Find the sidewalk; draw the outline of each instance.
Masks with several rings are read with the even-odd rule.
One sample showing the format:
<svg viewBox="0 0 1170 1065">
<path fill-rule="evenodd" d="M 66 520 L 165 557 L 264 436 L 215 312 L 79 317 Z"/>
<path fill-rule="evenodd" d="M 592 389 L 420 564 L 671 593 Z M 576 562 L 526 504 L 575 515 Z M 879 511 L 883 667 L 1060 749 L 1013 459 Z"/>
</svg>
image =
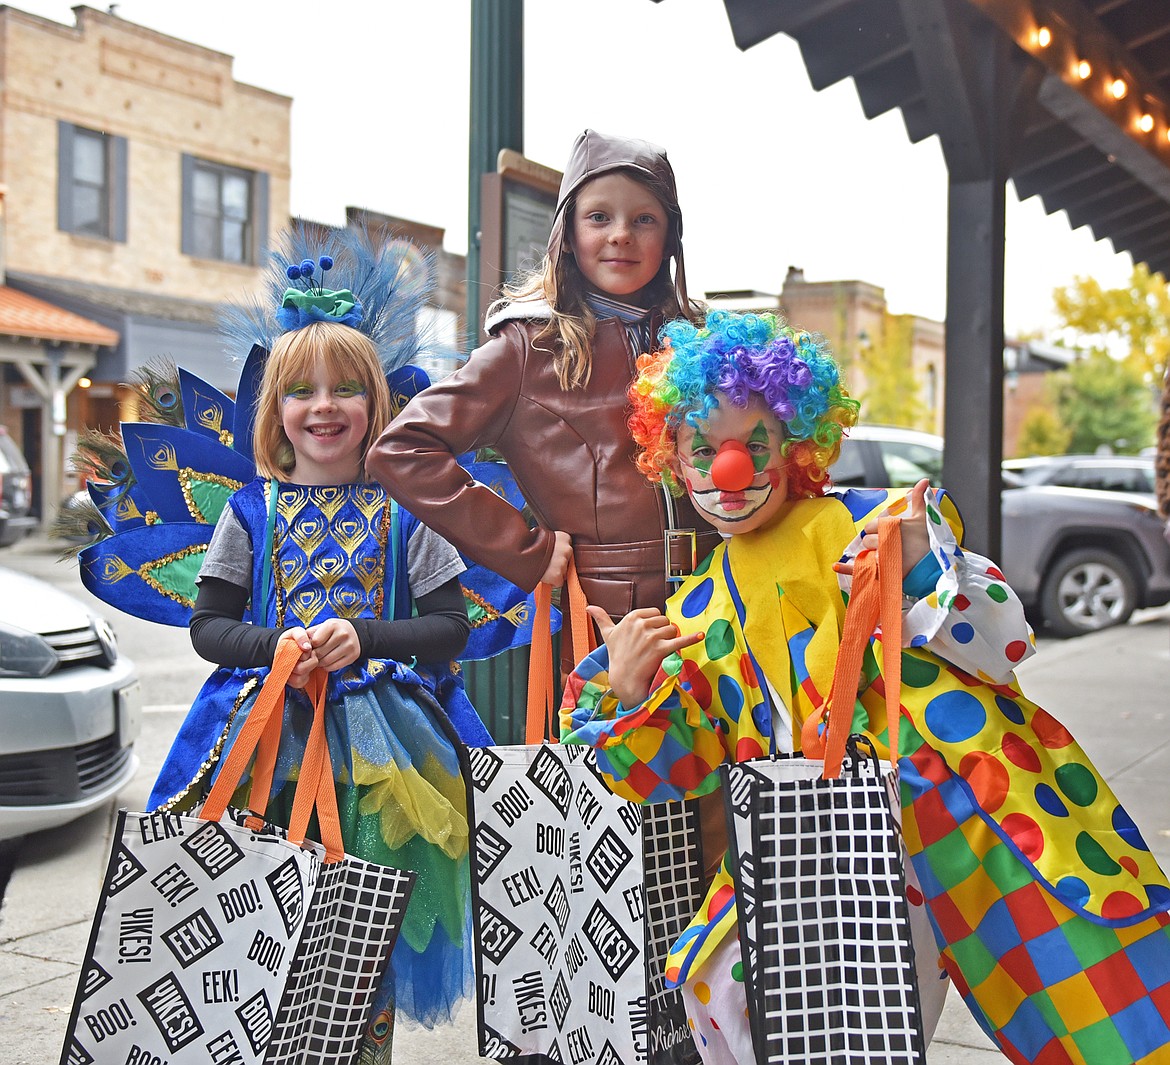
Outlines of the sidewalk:
<svg viewBox="0 0 1170 1065">
<path fill-rule="evenodd" d="M 1170 685 L 1170 612 L 1148 612 L 1144 618 L 1125 627 L 1067 642 L 1044 641 L 1040 653 L 1019 671 L 1027 693 L 1054 713 L 1081 741 L 1136 820 L 1164 868 L 1170 868 L 1170 730 L 1167 726 Z M 14 872 L 0 915 L 0 1065 L 40 1065 L 57 1059 L 109 847 L 113 811 L 97 813 L 72 826 L 29 841 Z M 395 1060 L 401 1065 L 441 1062 L 445 1065 L 467 1065 L 481 1061 L 475 1047 L 475 1009 L 468 1003 L 455 1027 L 435 1032 L 403 1031 L 396 1037 Z M 988 1065 L 1003 1060 L 970 1018 L 953 992 L 927 1057 L 928 1065 Z M 149 714 L 142 755 L 144 766 L 157 766 L 159 756 L 146 748 L 167 742 L 178 723 L 176 710 Z M 152 770 L 145 770 L 121 798 L 126 807 L 142 809 Z"/>
</svg>

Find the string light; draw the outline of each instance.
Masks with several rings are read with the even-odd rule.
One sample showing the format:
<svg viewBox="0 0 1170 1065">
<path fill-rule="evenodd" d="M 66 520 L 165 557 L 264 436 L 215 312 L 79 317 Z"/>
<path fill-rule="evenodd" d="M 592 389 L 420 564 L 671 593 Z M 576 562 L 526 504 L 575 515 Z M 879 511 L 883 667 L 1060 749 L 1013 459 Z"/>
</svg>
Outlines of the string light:
<svg viewBox="0 0 1170 1065">
<path fill-rule="evenodd" d="M 1039 26 L 1035 33 L 1035 41 L 1039 48 L 1046 48 L 1051 44 L 1052 38 L 1052 31 L 1046 26 Z"/>
<path fill-rule="evenodd" d="M 1092 66 L 1087 60 L 1081 59 L 1076 65 L 1075 70 L 1078 77 L 1082 80 L 1086 80 L 1092 75 Z"/>
<path fill-rule="evenodd" d="M 1138 120 L 1138 126 L 1142 132 L 1148 133 L 1154 128 L 1154 119 L 1152 115 L 1148 113 L 1143 113 Z"/>
<path fill-rule="evenodd" d="M 92 386 L 92 380 L 88 377 L 81 377 L 77 382 L 78 388 L 87 389 Z"/>
<path fill-rule="evenodd" d="M 1115 78 L 1110 85 L 1110 91 L 1115 99 L 1120 100 L 1124 98 L 1128 91 L 1128 87 L 1125 81 L 1121 78 Z"/>
</svg>

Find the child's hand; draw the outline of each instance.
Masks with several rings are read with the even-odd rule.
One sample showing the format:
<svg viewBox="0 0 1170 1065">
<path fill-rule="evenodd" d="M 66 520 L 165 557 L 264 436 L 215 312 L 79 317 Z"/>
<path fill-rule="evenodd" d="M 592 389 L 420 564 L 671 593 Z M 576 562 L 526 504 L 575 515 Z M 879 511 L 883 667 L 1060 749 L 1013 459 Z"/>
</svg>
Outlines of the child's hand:
<svg viewBox="0 0 1170 1065">
<path fill-rule="evenodd" d="M 331 618 L 311 627 L 308 632 L 319 666 L 329 672 L 335 672 L 349 666 L 361 656 L 360 641 L 352 624 L 345 619 Z"/>
<path fill-rule="evenodd" d="M 925 492 L 929 486 L 929 479 L 923 479 L 916 484 L 906 498 L 906 507 L 901 513 L 901 545 L 902 549 L 901 570 L 903 579 L 931 550 L 926 516 Z M 877 551 L 879 518 L 889 513 L 888 507 L 879 517 L 869 522 L 863 527 L 861 539 L 861 551 Z M 835 563 L 833 569 L 839 573 L 850 575 L 855 571 L 853 561 Z"/>
<path fill-rule="evenodd" d="M 656 608 L 640 608 L 632 611 L 615 624 L 601 607 L 590 606 L 587 611 L 596 624 L 609 652 L 609 680 L 612 690 L 624 708 L 633 708 L 644 702 L 650 693 L 652 683 L 664 658 L 670 654 L 702 641 L 705 634 L 701 632 L 680 637 L 678 628 Z"/>
<path fill-rule="evenodd" d="M 291 687 L 302 690 L 306 685 L 311 675 L 318 665 L 318 660 L 308 633 L 301 627 L 295 627 L 287 630 L 281 635 L 293 638 L 302 652 L 300 659 L 294 668 L 287 683 Z"/>
<path fill-rule="evenodd" d="M 570 535 L 562 531 L 554 531 L 554 550 L 544 573 L 540 579 L 540 583 L 546 583 L 555 588 L 561 587 L 565 582 L 568 571 L 568 567 L 573 555 Z"/>
</svg>

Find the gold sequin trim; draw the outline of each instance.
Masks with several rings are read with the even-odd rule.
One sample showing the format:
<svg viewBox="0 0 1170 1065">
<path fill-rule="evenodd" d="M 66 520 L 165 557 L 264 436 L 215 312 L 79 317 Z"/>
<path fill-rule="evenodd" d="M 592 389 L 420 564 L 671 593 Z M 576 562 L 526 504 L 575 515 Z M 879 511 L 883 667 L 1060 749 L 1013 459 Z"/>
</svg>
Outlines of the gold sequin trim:
<svg viewBox="0 0 1170 1065">
<path fill-rule="evenodd" d="M 212 519 L 203 513 L 194 498 L 191 485 L 196 481 L 204 483 L 215 484 L 234 492 L 242 488 L 242 482 L 216 474 L 208 472 L 198 472 L 189 467 L 185 467 L 178 471 L 178 479 L 185 503 L 191 516 L 195 521 L 205 524 L 213 524 Z"/>
<path fill-rule="evenodd" d="M 195 775 L 185 788 L 158 807 L 160 811 L 169 813 L 178 812 L 181 803 L 184 810 L 191 807 L 201 796 L 190 794 L 214 768 L 219 760 L 236 715 L 246 699 L 260 683 L 260 678 L 252 677 L 246 680 L 235 700 L 222 730 L 212 747 L 207 757 L 201 764 Z"/>
</svg>

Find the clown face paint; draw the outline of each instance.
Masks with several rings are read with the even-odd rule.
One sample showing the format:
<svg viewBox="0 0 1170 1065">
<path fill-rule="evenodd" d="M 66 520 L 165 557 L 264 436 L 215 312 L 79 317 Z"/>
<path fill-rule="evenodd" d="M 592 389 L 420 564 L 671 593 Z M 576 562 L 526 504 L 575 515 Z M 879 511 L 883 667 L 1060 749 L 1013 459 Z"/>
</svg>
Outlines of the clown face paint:
<svg viewBox="0 0 1170 1065">
<path fill-rule="evenodd" d="M 685 423 L 677 435 L 677 451 L 681 474 L 694 505 L 706 520 L 721 533 L 734 535 L 755 530 L 768 522 L 782 509 L 787 497 L 787 477 L 781 451 L 784 434 L 781 423 L 760 398 L 754 396 L 744 408 L 736 407 L 726 395 L 719 394 L 719 407 L 712 410 L 709 419 L 695 428 Z M 712 467 L 721 447 L 729 442 L 741 445 L 750 455 L 754 476 L 746 487 L 734 490 L 712 475 Z"/>
</svg>

